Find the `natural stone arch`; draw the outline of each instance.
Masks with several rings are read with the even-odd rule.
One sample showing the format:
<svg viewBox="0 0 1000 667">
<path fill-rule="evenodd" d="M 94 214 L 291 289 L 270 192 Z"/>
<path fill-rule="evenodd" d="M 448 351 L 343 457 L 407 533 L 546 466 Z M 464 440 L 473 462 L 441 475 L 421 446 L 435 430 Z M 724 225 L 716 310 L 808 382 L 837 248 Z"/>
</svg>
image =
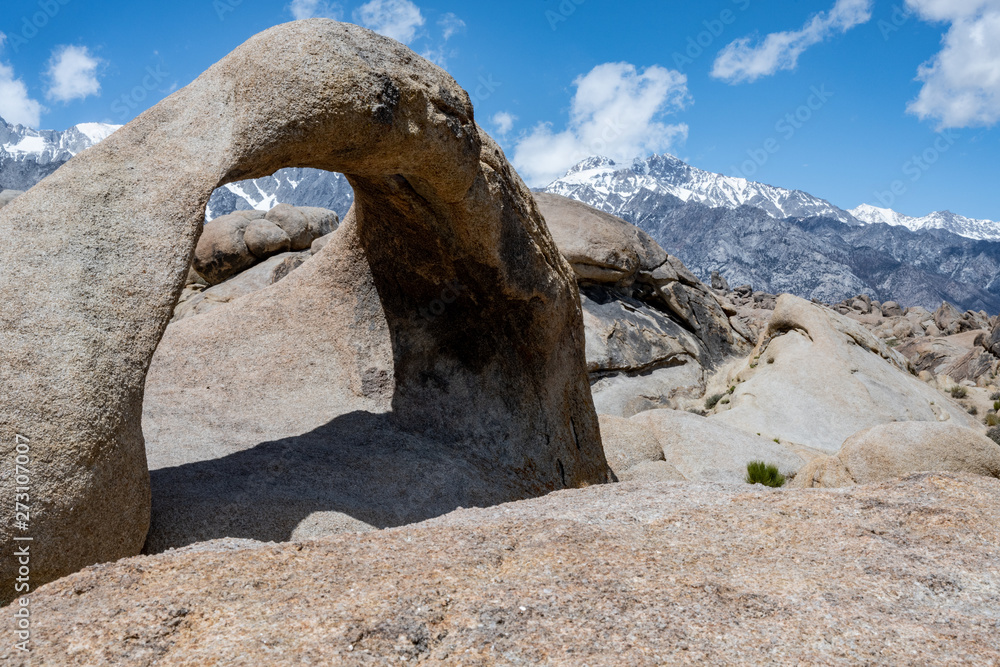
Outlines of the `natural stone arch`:
<svg viewBox="0 0 1000 667">
<path fill-rule="evenodd" d="M 446 73 L 395 42 L 355 26 L 312 20 L 278 26 L 254 37 L 189 85 L 71 162 L 0 212 L 0 279 L 6 304 L 0 315 L 0 378 L 4 390 L 0 415 L 3 463 L 9 470 L 17 433 L 31 441 L 32 584 L 36 586 L 92 563 L 138 554 L 149 525 L 149 486 L 141 426 L 144 377 L 185 279 L 208 199 L 215 188 L 231 181 L 264 176 L 284 167 L 311 167 L 347 173 L 357 194 L 353 225 L 370 266 L 391 334 L 396 379 L 391 408 L 399 427 L 461 444 L 521 480 L 513 496 L 605 481 L 607 472 L 585 371 L 579 301 L 571 271 L 554 245 L 528 191 L 494 143 L 476 127 L 469 97 Z M 440 295 L 442 284 L 461 284 L 459 306 L 431 319 L 419 312 Z M 0 538 L 10 554 L 13 502 L 4 506 Z M 5 594 L 12 589 L 13 559 L 5 560 L 0 578 Z M 3 475 L 3 498 L 14 499 L 14 476 Z"/>
</svg>

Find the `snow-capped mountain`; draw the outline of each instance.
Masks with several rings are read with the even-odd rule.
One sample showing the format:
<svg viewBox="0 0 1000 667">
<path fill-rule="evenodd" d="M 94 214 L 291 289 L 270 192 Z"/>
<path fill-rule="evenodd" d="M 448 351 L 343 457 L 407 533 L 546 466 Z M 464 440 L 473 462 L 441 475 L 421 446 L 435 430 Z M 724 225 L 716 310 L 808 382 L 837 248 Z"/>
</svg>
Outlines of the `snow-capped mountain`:
<svg viewBox="0 0 1000 667">
<path fill-rule="evenodd" d="M 10 125 L 0 117 L 0 189 L 27 190 L 77 154 L 106 138 L 121 126 L 99 123 L 84 123 L 61 132 L 52 130 L 36 130 L 20 125 Z"/>
<path fill-rule="evenodd" d="M 280 170 L 271 176 L 228 184 L 216 190 L 209 201 L 205 219 L 210 220 L 237 210 L 269 210 L 279 203 L 301 206 L 316 206 L 336 211 L 342 220 L 354 202 L 353 188 L 342 174 L 313 169 L 292 168 Z"/>
<path fill-rule="evenodd" d="M 935 212 L 920 218 L 910 217 L 892 210 L 864 204 L 850 211 L 853 216 L 864 224 L 884 224 L 904 227 L 912 231 L 920 231 L 932 229 L 941 229 L 968 238 L 976 240 L 1000 241 L 1000 222 L 973 219 L 958 215 L 949 211 Z"/>
<path fill-rule="evenodd" d="M 775 218 L 794 218 L 826 217 L 851 225 L 861 224 L 851 214 L 826 201 L 798 190 L 789 190 L 747 180 L 704 171 L 691 166 L 671 155 L 656 155 L 644 160 L 636 159 L 630 167 L 619 166 L 613 160 L 603 157 L 592 157 L 575 166 L 565 175 L 548 186 L 544 191 L 570 197 L 619 216 L 650 195 L 668 194 L 686 203 L 699 203 L 714 208 L 734 209 L 745 205 L 763 210 Z"/>
</svg>

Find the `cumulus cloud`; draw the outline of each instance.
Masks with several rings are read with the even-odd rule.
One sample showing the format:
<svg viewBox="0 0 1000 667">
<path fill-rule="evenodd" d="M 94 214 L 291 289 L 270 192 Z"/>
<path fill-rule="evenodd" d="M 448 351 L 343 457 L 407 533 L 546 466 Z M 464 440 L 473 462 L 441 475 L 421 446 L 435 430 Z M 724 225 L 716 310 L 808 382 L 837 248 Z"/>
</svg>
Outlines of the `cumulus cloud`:
<svg viewBox="0 0 1000 667">
<path fill-rule="evenodd" d="M 39 102 L 30 98 L 26 86 L 20 79 L 16 78 L 13 67 L 0 61 L 0 116 L 9 123 L 25 125 L 37 129 L 40 124 L 40 118 L 43 108 Z M 6 35 L 0 32 L 0 49 L 2 49 L 6 40 Z"/>
<path fill-rule="evenodd" d="M 86 47 L 72 46 L 58 47 L 53 53 L 47 74 L 50 82 L 46 98 L 61 102 L 67 102 L 99 94 L 100 84 L 97 78 L 97 70 L 102 61 L 92 56 Z"/>
<path fill-rule="evenodd" d="M 1000 0 L 907 0 L 907 5 L 926 20 L 951 23 L 944 38 L 942 50 L 933 58 L 919 67 L 917 77 L 923 84 L 919 96 L 908 105 L 908 111 L 923 119 L 938 120 L 939 129 L 995 125 L 1000 119 Z"/>
<path fill-rule="evenodd" d="M 408 45 L 417 36 L 417 30 L 425 24 L 425 20 L 419 8 L 409 0 L 371 0 L 358 8 L 353 15 L 355 21 L 381 34 Z"/>
<path fill-rule="evenodd" d="M 327 18 L 337 20 L 342 19 L 342 9 L 340 5 L 336 3 L 332 3 L 321 0 L 293 0 L 289 9 L 295 19 L 300 20 L 311 18 Z"/>
<path fill-rule="evenodd" d="M 501 137 L 505 136 L 511 132 L 518 117 L 506 112 L 499 112 L 493 116 L 491 120 L 497 131 L 497 132 Z"/>
<path fill-rule="evenodd" d="M 543 186 L 562 175 L 571 167 L 590 156 L 602 155 L 625 163 L 643 154 L 667 151 L 687 137 L 688 127 L 683 124 L 665 124 L 663 116 L 684 108 L 690 99 L 687 87 L 687 78 L 682 73 L 654 65 L 640 72 L 635 66 L 627 63 L 606 63 L 575 80 L 576 92 L 571 103 L 569 123 L 564 131 L 554 132 L 551 123 L 541 123 L 519 139 L 515 148 L 513 160 L 515 166 L 531 186 Z"/>
<path fill-rule="evenodd" d="M 824 41 L 835 33 L 843 33 L 858 25 L 868 22 L 872 15 L 872 0 L 838 0 L 830 12 L 821 12 L 815 15 L 798 31 L 771 33 L 762 40 L 756 42 L 750 37 L 741 38 L 727 45 L 717 56 L 711 75 L 716 78 L 732 83 L 752 82 L 762 77 L 772 75 L 781 70 L 791 70 L 795 68 L 799 57 L 809 48 Z"/>
</svg>

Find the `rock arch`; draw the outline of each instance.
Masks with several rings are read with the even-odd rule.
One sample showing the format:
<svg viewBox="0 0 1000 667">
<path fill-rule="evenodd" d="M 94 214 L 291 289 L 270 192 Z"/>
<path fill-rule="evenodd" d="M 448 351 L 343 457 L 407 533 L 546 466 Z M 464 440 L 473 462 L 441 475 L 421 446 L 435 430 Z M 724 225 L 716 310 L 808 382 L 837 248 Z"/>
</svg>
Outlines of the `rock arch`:
<svg viewBox="0 0 1000 667">
<path fill-rule="evenodd" d="M 498 489 L 497 500 L 604 481 L 608 474 L 586 376 L 581 315 L 573 276 L 551 239 L 528 191 L 497 147 L 476 125 L 469 97 L 445 72 L 393 41 L 357 27 L 322 19 L 280 25 L 252 38 L 189 85 L 68 164 L 0 212 L 0 279 L 5 303 L 0 315 L 0 451 L 5 471 L 12 464 L 15 434 L 31 440 L 32 584 L 36 586 L 92 563 L 138 554 L 148 529 L 150 495 L 141 423 L 144 379 L 184 281 L 209 196 L 222 183 L 267 175 L 283 167 L 311 167 L 347 173 L 357 194 L 352 225 L 371 272 L 390 329 L 395 376 L 392 400 L 393 421 L 404 431 L 425 434 L 489 461 L 519 488 Z M 461 285 L 456 306 L 431 319 L 420 314 L 450 284 Z M 0 537 L 5 553 L 11 545 L 13 502 L 5 502 Z M 0 481 L 3 499 L 14 499 L 15 477 L 5 473 Z M 0 576 L 5 594 L 12 590 L 13 564 L 6 559 Z"/>
</svg>

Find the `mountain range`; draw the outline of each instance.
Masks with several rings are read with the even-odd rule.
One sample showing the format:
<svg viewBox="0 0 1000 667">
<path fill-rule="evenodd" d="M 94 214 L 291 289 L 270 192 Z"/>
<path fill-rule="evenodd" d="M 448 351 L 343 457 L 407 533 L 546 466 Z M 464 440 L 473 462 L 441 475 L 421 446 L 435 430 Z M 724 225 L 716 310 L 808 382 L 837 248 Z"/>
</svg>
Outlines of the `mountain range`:
<svg viewBox="0 0 1000 667">
<path fill-rule="evenodd" d="M 718 270 L 732 285 L 751 284 L 755 289 L 775 293 L 787 292 L 832 303 L 863 293 L 875 298 L 935 309 L 944 299 L 966 310 L 1000 311 L 1000 223 L 967 218 L 946 211 L 916 218 L 868 205 L 847 210 L 800 190 L 791 190 L 701 170 L 671 155 L 655 155 L 624 167 L 599 155 L 584 160 L 543 190 L 582 202 L 618 216 L 649 232 L 665 249 L 679 257 L 703 280 Z M 206 220 L 238 210 L 267 210 L 279 203 L 330 208 L 343 218 L 353 203 L 353 190 L 344 175 L 311 169 L 283 169 L 268 177 L 229 184 L 215 191 L 207 207 Z M 38 131 L 0 121 L 0 189 L 28 189 L 76 154 L 110 135 L 118 126 L 95 123 L 81 124 L 64 132 Z"/>
<path fill-rule="evenodd" d="M 0 189 L 26 190 L 53 172 L 72 157 L 106 138 L 121 126 L 99 123 L 84 123 L 64 131 L 36 130 L 20 125 L 10 125 L 0 117 Z"/>
<path fill-rule="evenodd" d="M 1000 243 L 966 236 L 989 237 L 990 227 L 970 229 L 965 219 L 951 221 L 964 226 L 965 236 L 934 224 L 911 229 L 900 216 L 893 224 L 855 215 L 808 193 L 780 188 L 699 170 L 670 155 L 661 155 L 634 162 L 623 169 L 607 158 L 593 157 L 582 162 L 544 189 L 612 213 L 643 229 L 704 280 L 717 270 L 733 285 L 750 284 L 755 289 L 773 293 L 786 292 L 831 303 L 864 293 L 876 299 L 936 309 L 944 299 L 963 309 L 1000 313 Z"/>
</svg>

